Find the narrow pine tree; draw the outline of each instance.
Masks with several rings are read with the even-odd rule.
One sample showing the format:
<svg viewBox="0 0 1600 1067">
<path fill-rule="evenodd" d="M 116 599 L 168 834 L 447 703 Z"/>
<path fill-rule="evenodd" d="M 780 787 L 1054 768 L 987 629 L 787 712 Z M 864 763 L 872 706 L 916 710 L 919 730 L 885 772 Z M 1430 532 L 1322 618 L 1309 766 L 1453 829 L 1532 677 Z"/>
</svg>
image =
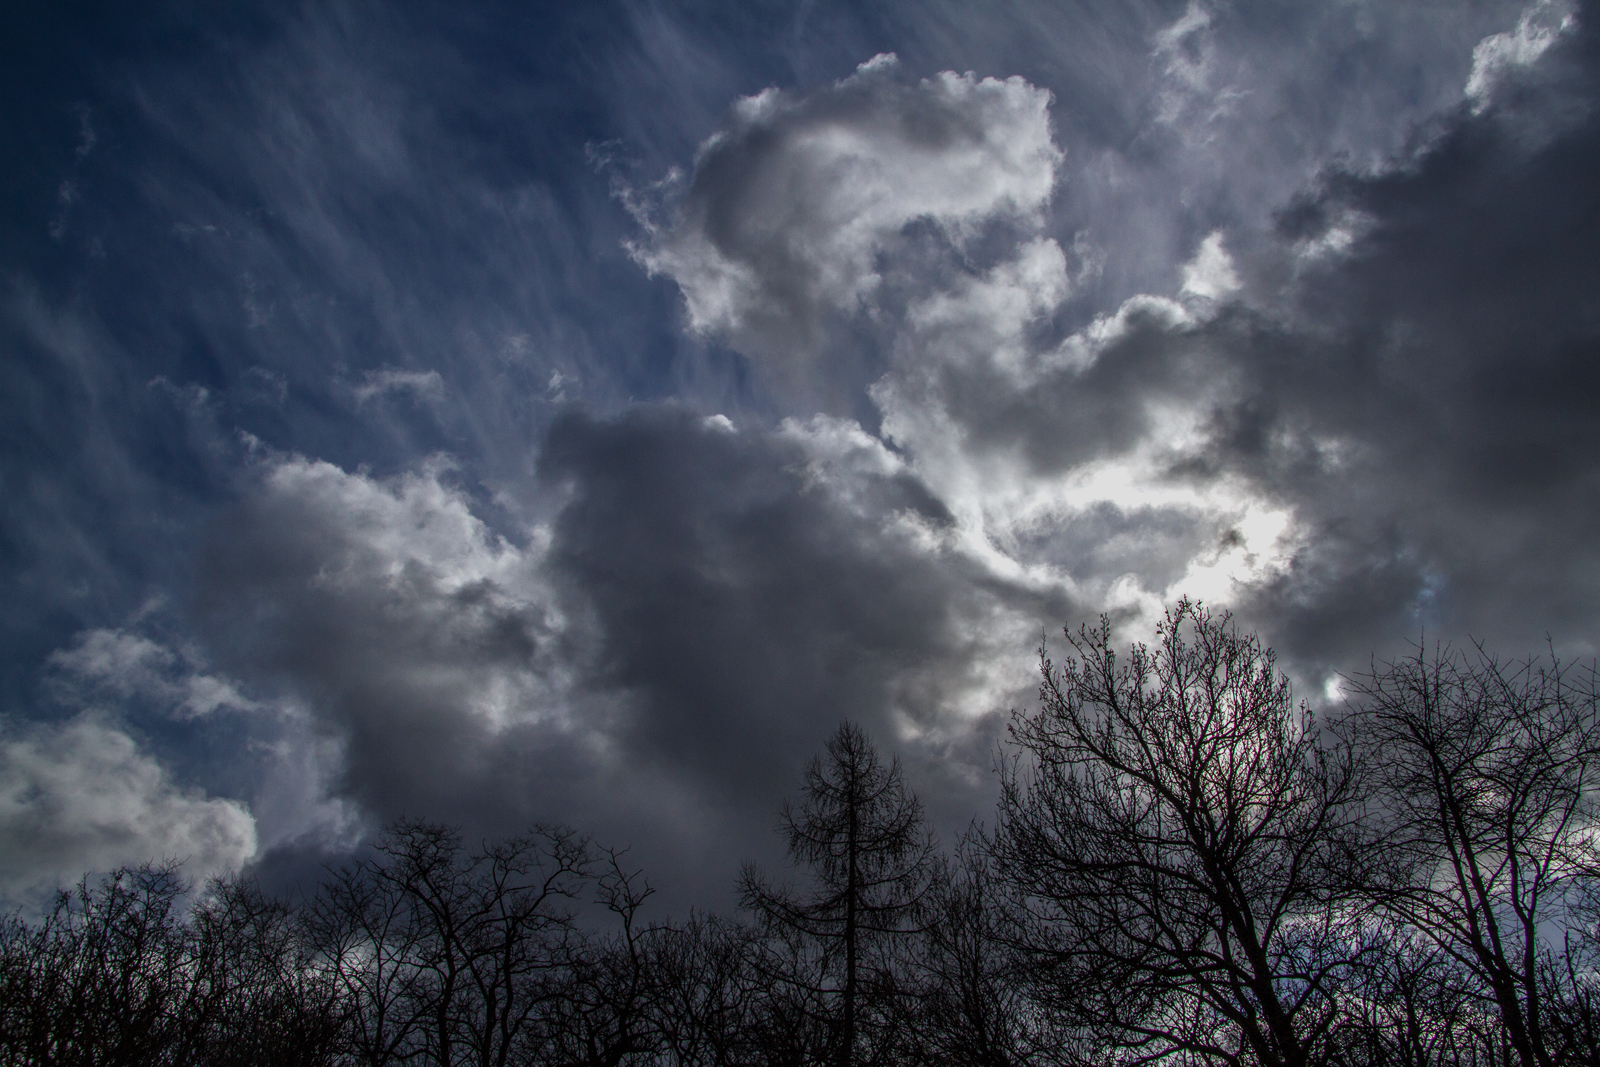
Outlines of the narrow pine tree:
<svg viewBox="0 0 1600 1067">
<path fill-rule="evenodd" d="M 829 1006 L 835 1061 L 843 1067 L 855 1064 L 865 975 L 870 971 L 875 989 L 884 989 L 892 978 L 888 955 L 895 942 L 918 931 L 920 907 L 929 887 L 935 848 L 923 825 L 921 804 L 905 784 L 898 760 L 885 764 L 863 730 L 847 720 L 826 744 L 825 757 L 814 757 L 804 772 L 800 805 L 786 802 L 779 818 L 793 864 L 809 868 L 813 884 L 808 893 L 770 885 L 758 871 L 747 867 L 741 879 L 744 904 L 779 932 L 814 946 L 816 969 L 810 979 L 791 974 L 788 980 L 822 996 Z"/>
</svg>

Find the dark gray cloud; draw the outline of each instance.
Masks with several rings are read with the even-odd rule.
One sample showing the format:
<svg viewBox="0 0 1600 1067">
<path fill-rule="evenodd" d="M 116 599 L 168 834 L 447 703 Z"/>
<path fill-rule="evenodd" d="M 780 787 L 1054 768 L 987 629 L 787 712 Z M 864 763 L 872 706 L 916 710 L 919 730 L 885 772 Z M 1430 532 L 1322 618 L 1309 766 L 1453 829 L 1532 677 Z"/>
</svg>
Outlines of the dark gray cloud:
<svg viewBox="0 0 1600 1067">
<path fill-rule="evenodd" d="M 976 628 L 993 609 L 980 575 L 943 552 L 927 550 L 917 533 L 938 538 L 954 520 L 907 471 L 869 477 L 847 504 L 814 472 L 801 442 L 723 429 L 670 409 L 640 412 L 610 424 L 573 414 L 554 427 L 541 460 L 545 477 L 569 485 L 572 496 L 555 525 L 549 566 L 592 612 L 604 644 L 591 683 L 638 695 L 624 735 L 635 758 L 679 764 L 724 795 L 744 800 L 770 794 L 770 783 L 797 774 L 797 756 L 815 748 L 838 721 L 848 717 L 888 737 L 912 727 L 945 728 L 974 657 L 988 648 Z"/>
<path fill-rule="evenodd" d="M 1336 659 L 1399 632 L 1467 633 L 1525 650 L 1549 632 L 1582 654 L 1596 648 L 1596 463 L 1600 440 L 1592 414 L 1600 394 L 1593 358 L 1600 335 L 1595 245 L 1600 236 L 1600 193 L 1583 177 L 1600 165 L 1600 130 L 1595 121 L 1596 36 L 1583 17 L 1531 68 L 1503 73 L 1492 102 L 1449 120 L 1407 164 L 1373 177 L 1336 172 L 1281 215 L 1277 238 L 1305 246 L 1345 218 L 1360 218 L 1360 233 L 1343 253 L 1305 264 L 1277 301 L 1219 328 L 1223 353 L 1241 367 L 1238 392 L 1219 409 L 1202 464 L 1243 472 L 1294 507 L 1314 532 L 1290 573 L 1266 593 L 1261 609 L 1304 652 Z M 1343 618 L 1352 588 L 1377 587 L 1364 617 Z"/>
<path fill-rule="evenodd" d="M 1590 652 L 1598 642 L 1592 615 L 1596 586 L 1596 429 L 1592 415 L 1600 390 L 1592 359 L 1600 334 L 1592 247 L 1599 236 L 1594 185 L 1578 177 L 1600 163 L 1597 129 L 1589 121 L 1530 153 L 1516 145 L 1518 115 L 1503 113 L 1454 129 L 1412 174 L 1352 185 L 1342 192 L 1374 217 L 1374 227 L 1349 262 L 1312 280 L 1311 324 L 1329 330 L 1333 344 L 1306 344 L 1314 366 L 1283 367 L 1283 355 L 1263 359 L 1263 399 L 1244 399 L 1258 409 L 1262 429 L 1219 450 L 1229 462 L 1251 465 L 1329 532 L 1319 543 L 1352 539 L 1377 545 L 1392 529 L 1426 585 L 1415 623 L 1528 646 L 1547 630 Z M 1322 478 L 1285 478 L 1296 439 L 1318 433 L 1353 439 L 1359 450 L 1352 463 Z M 1573 51 L 1593 47 L 1578 37 Z"/>
<path fill-rule="evenodd" d="M 255 680 L 280 682 L 309 705 L 313 717 L 344 747 L 335 790 L 388 819 L 408 810 L 462 806 L 455 793 L 480 774 L 491 737 L 521 720 L 553 711 L 550 609 L 527 554 L 488 531 L 441 466 L 384 481 L 317 462 L 287 457 L 264 468 L 259 488 L 218 528 L 202 569 L 202 611 L 230 625 L 229 662 Z"/>
<path fill-rule="evenodd" d="M 601 421 L 575 410 L 555 423 L 541 451 L 541 478 L 565 500 L 554 522 L 515 546 L 489 531 L 444 468 L 382 481 L 293 457 L 269 460 L 257 491 L 214 535 L 203 578 L 206 609 L 230 670 L 301 708 L 331 751 L 318 788 L 379 820 L 423 812 L 496 833 L 548 812 L 627 842 L 644 838 L 661 880 L 719 896 L 728 891 L 741 856 L 766 849 L 770 816 L 806 757 L 844 717 L 868 724 L 879 736 L 925 755 L 926 771 L 970 818 L 974 798 L 987 795 L 988 742 L 973 745 L 972 717 L 991 721 L 1029 685 L 1025 664 L 992 660 L 1066 607 L 1062 597 L 998 583 L 946 546 L 952 516 L 897 459 L 853 425 L 825 420 L 766 432 L 664 406 Z M 933 767 L 954 756 L 965 768 Z"/>
</svg>

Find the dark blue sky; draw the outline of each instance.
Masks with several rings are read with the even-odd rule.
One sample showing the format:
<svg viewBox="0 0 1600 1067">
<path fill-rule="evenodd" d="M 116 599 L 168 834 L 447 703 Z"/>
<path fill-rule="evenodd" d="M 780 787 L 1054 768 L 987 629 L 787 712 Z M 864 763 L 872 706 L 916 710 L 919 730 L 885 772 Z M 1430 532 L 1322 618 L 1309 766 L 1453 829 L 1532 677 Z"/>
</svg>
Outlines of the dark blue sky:
<svg viewBox="0 0 1600 1067">
<path fill-rule="evenodd" d="M 7 19 L 0 177 L 0 575 L 9 609 L 0 628 L 0 892 L 19 900 L 92 869 L 179 855 L 196 876 L 248 866 L 281 885 L 402 813 L 500 833 L 532 820 L 563 821 L 637 849 L 670 906 L 726 901 L 740 860 L 773 857 L 772 813 L 811 752 L 848 715 L 901 755 L 946 839 L 989 805 L 1003 716 L 1029 704 L 1038 633 L 1108 613 L 1131 639 L 1185 592 L 1232 610 L 1277 648 L 1307 699 L 1337 702 L 1338 676 L 1426 636 L 1591 657 L 1597 645 L 1597 293 L 1596 39 L 1583 5 L 1556 3 L 1012 3 L 755 4 L 49 5 Z"/>
</svg>

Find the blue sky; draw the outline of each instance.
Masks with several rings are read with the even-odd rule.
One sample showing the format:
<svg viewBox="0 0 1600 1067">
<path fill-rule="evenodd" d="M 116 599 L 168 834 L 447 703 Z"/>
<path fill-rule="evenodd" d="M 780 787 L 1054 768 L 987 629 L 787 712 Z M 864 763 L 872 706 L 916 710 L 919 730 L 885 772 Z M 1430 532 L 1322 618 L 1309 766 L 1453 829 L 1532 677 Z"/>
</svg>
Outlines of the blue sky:
<svg viewBox="0 0 1600 1067">
<path fill-rule="evenodd" d="M 195 877 L 245 869 L 278 886 L 306 877 L 402 813 L 498 834 L 541 819 L 634 847 L 670 906 L 726 902 L 740 861 L 774 858 L 773 811 L 841 717 L 855 718 L 901 758 L 946 840 L 989 807 L 1005 715 L 1030 706 L 1040 635 L 1107 614 L 1133 640 L 1179 595 L 1198 596 L 1264 634 L 1307 699 L 1337 707 L 1338 678 L 1423 637 L 1591 658 L 1596 648 L 1597 138 L 1592 11 L 1566 3 L 758 3 L 59 5 L 12 17 L 4 48 L 0 576 L 10 609 L 0 627 L 0 893 L 20 901 L 85 872 L 161 856 L 184 858 Z"/>
</svg>

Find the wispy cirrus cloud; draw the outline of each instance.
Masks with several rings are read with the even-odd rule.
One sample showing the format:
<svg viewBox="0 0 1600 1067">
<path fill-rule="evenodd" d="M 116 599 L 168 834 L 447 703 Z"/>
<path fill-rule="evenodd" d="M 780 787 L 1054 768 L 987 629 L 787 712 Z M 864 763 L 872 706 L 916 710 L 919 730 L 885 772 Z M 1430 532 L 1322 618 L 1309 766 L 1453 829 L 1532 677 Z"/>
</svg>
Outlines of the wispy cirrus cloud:
<svg viewBox="0 0 1600 1067">
<path fill-rule="evenodd" d="M 259 711 L 259 703 L 242 695 L 233 682 L 206 672 L 190 658 L 138 633 L 104 628 L 81 632 L 69 647 L 51 653 L 46 664 L 53 669 L 52 686 L 58 698 L 83 704 L 99 699 L 124 700 L 138 698 L 152 702 L 160 709 L 181 718 L 202 717 L 224 709 L 246 712 Z"/>
</svg>

